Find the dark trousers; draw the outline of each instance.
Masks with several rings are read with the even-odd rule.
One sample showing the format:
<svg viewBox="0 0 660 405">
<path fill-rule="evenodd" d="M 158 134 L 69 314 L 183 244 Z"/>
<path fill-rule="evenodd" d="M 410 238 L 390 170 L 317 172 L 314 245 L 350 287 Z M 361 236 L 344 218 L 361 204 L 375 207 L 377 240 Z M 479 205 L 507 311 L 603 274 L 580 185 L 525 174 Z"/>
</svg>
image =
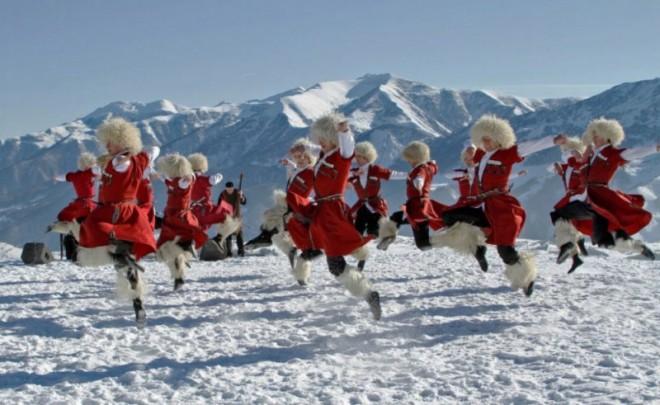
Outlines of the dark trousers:
<svg viewBox="0 0 660 405">
<path fill-rule="evenodd" d="M 232 245 L 233 237 L 235 234 L 236 238 L 236 243 L 238 250 L 238 255 L 242 256 L 244 253 L 244 244 L 242 232 L 242 229 L 239 229 L 237 232 L 227 237 L 225 242 L 226 244 L 226 249 L 229 256 L 233 255 L 232 254 Z"/>
<path fill-rule="evenodd" d="M 355 227 L 358 232 L 362 235 L 366 232 L 371 235 L 378 236 L 378 222 L 382 216 L 376 212 L 372 212 L 368 209 L 366 205 L 362 205 L 357 212 L 355 223 Z"/>
<path fill-rule="evenodd" d="M 347 264 L 343 256 L 327 256 L 326 258 L 328 266 L 330 272 L 333 276 L 337 277 L 343 273 L 345 269 Z"/>
<path fill-rule="evenodd" d="M 459 222 L 465 223 L 482 228 L 485 228 L 490 226 L 489 222 L 484 212 L 481 208 L 473 207 L 460 207 L 455 209 L 449 210 L 443 213 L 443 220 L 446 226 L 450 227 Z M 520 257 L 514 246 L 504 245 L 497 245 L 497 253 L 505 264 L 512 265 L 520 261 Z"/>
<path fill-rule="evenodd" d="M 424 221 L 418 223 L 413 226 L 411 225 L 415 243 L 418 248 L 423 250 L 427 249 L 431 246 L 430 241 L 430 236 L 429 221 Z M 409 222 L 404 216 L 403 211 L 397 211 L 390 216 L 390 220 L 396 223 L 398 229 L 402 224 L 409 224 Z"/>
<path fill-rule="evenodd" d="M 607 219 L 597 213 L 591 208 L 589 204 L 583 201 L 574 201 L 561 208 L 555 210 L 550 214 L 553 225 L 560 219 L 569 220 L 592 220 L 592 241 L 599 246 L 610 247 L 615 244 L 613 236 L 608 230 L 609 223 Z M 617 236 L 627 240 L 629 237 L 624 231 L 618 231 Z"/>
<path fill-rule="evenodd" d="M 449 227 L 453 226 L 456 222 L 462 222 L 482 228 L 490 227 L 490 225 L 484 212 L 481 208 L 471 207 L 461 207 L 446 211 L 443 214 L 443 220 L 446 226 Z"/>
</svg>

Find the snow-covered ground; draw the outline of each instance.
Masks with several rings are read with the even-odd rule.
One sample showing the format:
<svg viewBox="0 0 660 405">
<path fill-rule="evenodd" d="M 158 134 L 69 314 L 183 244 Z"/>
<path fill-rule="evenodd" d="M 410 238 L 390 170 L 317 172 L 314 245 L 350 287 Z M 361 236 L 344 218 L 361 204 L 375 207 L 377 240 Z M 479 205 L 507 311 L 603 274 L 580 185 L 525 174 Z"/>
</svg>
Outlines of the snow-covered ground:
<svg viewBox="0 0 660 405">
<path fill-rule="evenodd" d="M 147 300 L 148 324 L 142 331 L 135 328 L 131 305 L 115 301 L 112 269 L 83 269 L 64 262 L 34 267 L 22 266 L 17 249 L 0 248 L 0 403 L 279 403 L 513 403 L 647 403 L 660 401 L 660 263 L 592 249 L 585 265 L 570 276 L 565 273 L 569 264 L 553 265 L 556 249 L 546 242 L 522 241 L 527 250 L 535 251 L 541 271 L 534 295 L 530 299 L 509 289 L 494 251 L 488 252 L 492 270 L 483 275 L 472 260 L 441 250 L 418 253 L 409 238 L 402 238 L 385 253 L 376 251 L 365 271 L 381 293 L 384 316 L 380 322 L 372 321 L 367 305 L 344 294 L 321 261 L 316 263 L 311 287 L 299 288 L 288 273 L 286 259 L 267 248 L 252 256 L 213 263 L 195 263 L 183 290 L 174 294 L 165 266 L 147 261 L 150 294 Z"/>
</svg>

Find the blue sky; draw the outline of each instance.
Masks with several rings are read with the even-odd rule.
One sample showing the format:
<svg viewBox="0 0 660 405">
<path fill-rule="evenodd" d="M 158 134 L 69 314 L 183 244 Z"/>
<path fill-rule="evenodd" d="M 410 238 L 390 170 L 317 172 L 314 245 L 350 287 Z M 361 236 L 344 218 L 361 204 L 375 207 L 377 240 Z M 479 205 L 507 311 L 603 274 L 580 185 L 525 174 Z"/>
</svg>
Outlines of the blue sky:
<svg viewBox="0 0 660 405">
<path fill-rule="evenodd" d="M 189 106 L 212 105 L 224 100 L 235 102 L 264 97 L 298 86 L 309 86 L 319 81 L 354 78 L 367 73 L 388 73 L 440 87 L 471 89 L 482 88 L 531 97 L 589 96 L 621 82 L 660 77 L 660 1 L 645 0 L 613 1 L 354 1 L 223 1 L 197 0 L 193 1 L 1 0 L 0 11 L 0 137 L 15 136 L 53 126 L 81 116 L 114 100 L 147 101 L 164 98 Z"/>
</svg>

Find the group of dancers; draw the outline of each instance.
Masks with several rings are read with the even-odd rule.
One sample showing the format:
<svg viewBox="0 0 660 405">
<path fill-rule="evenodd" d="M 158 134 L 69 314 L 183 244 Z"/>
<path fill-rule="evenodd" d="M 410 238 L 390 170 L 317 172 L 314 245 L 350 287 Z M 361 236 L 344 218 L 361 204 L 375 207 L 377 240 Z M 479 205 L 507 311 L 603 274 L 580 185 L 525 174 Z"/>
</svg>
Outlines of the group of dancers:
<svg viewBox="0 0 660 405">
<path fill-rule="evenodd" d="M 261 233 L 247 243 L 246 250 L 275 244 L 288 258 L 293 276 L 300 285 L 308 284 L 313 260 L 325 256 L 329 271 L 346 290 L 366 302 L 375 320 L 381 318 L 380 295 L 363 273 L 369 253 L 367 244 L 374 239 L 379 250 L 387 250 L 403 224 L 411 226 L 415 244 L 421 251 L 444 246 L 474 257 L 481 271 L 488 272 L 487 245 L 494 245 L 505 267 L 505 274 L 513 289 L 520 289 L 527 297 L 533 293 L 537 272 L 532 253 L 518 251 L 515 243 L 526 221 L 526 211 L 509 189 L 514 166 L 531 154 L 556 146 L 569 158 L 554 165 L 566 192 L 549 216 L 554 225 L 559 264 L 572 257 L 571 273 L 583 263 L 580 255 L 586 255 L 585 237 L 601 247 L 639 253 L 653 260 L 655 254 L 640 240 L 631 238 L 648 224 L 653 216 L 643 208 L 645 198 L 612 189 L 609 184 L 618 169 L 631 161 L 659 152 L 660 146 L 621 149 L 625 131 L 616 120 L 601 118 L 591 121 L 581 139 L 560 134 L 519 143 L 508 121 L 489 114 L 478 119 L 471 128 L 471 144 L 460 153 L 464 166 L 453 173 L 461 197 L 450 205 L 431 199 L 431 192 L 438 165 L 431 159 L 429 146 L 419 141 L 410 142 L 402 151 L 402 158 L 411 166 L 408 174 L 378 165 L 376 148 L 369 142 L 356 142 L 345 117 L 333 112 L 314 121 L 309 137 L 296 140 L 281 163 L 287 168 L 286 189 L 274 191 L 274 206 L 264 212 Z M 138 325 L 145 324 L 143 267 L 138 262 L 150 252 L 169 267 L 176 290 L 183 284 L 184 271 L 207 238 L 208 227 L 217 223 L 218 235 L 213 239 L 219 244 L 239 230 L 242 222 L 231 204 L 211 204 L 211 187 L 219 182 L 220 175 L 207 176 L 208 162 L 201 153 L 186 157 L 175 153 L 158 158 L 158 147 L 143 148 L 138 128 L 120 118 L 110 119 L 98 128 L 98 138 L 107 153 L 97 158 L 85 152 L 80 156 L 80 170 L 59 179 L 72 182 L 78 198 L 61 211 L 50 230 L 73 235 L 78 244 L 77 261 L 81 266 L 115 265 L 119 286 L 132 299 Z M 392 214 L 380 190 L 382 181 L 405 181 L 407 201 Z M 156 224 L 151 181 L 163 180 L 169 192 L 158 239 L 154 239 Z M 358 200 L 350 207 L 343 198 L 347 188 L 353 188 Z M 100 180 L 98 201 L 94 200 L 94 181 Z"/>
</svg>

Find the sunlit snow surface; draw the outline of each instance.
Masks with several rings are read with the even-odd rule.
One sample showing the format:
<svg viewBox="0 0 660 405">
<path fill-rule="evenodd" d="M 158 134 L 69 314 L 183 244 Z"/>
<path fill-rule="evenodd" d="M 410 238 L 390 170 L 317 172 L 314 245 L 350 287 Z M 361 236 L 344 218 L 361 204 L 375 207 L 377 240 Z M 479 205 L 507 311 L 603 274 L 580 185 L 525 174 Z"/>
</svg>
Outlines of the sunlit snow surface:
<svg viewBox="0 0 660 405">
<path fill-rule="evenodd" d="M 299 288 L 288 272 L 286 259 L 267 248 L 245 258 L 212 263 L 194 262 L 183 290 L 174 294 L 165 266 L 146 260 L 150 292 L 146 302 L 149 323 L 143 331 L 135 328 L 131 306 L 114 298 L 114 269 L 82 269 L 64 261 L 31 268 L 20 263 L 20 250 L 0 244 L 0 402 L 5 403 L 311 403 L 611 403 L 660 401 L 660 304 L 660 263 L 593 249 L 584 266 L 571 275 L 565 274 L 569 265 L 555 266 L 556 248 L 544 242 L 522 241 L 521 245 L 535 253 L 541 271 L 537 287 L 531 299 L 508 288 L 501 264 L 492 248 L 488 255 L 492 269 L 483 275 L 473 260 L 443 249 L 420 253 L 408 238 L 401 238 L 384 253 L 373 249 L 365 271 L 382 296 L 384 318 L 378 322 L 372 321 L 366 304 L 346 295 L 321 261 L 315 262 L 311 286 Z"/>
</svg>

